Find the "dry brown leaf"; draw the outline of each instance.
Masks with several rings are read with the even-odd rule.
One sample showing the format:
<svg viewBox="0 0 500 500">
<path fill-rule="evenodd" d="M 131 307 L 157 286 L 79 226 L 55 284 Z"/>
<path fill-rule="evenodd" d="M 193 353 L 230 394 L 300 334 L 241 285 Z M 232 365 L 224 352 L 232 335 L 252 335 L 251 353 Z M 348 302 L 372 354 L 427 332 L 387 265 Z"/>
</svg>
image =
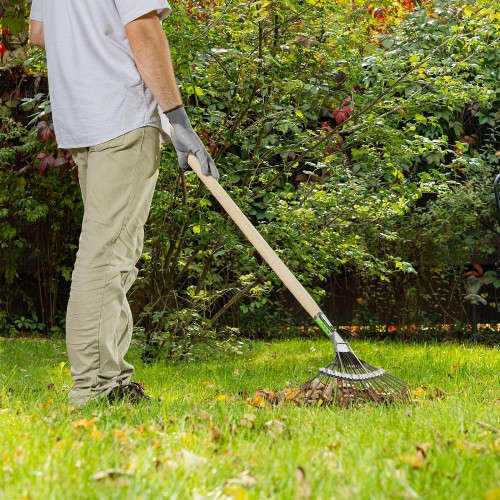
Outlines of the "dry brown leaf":
<svg viewBox="0 0 500 500">
<path fill-rule="evenodd" d="M 257 479 L 253 476 L 251 474 L 248 470 L 244 470 L 240 476 L 240 481 L 243 486 L 247 488 L 254 486 L 257 484 Z"/>
<path fill-rule="evenodd" d="M 91 476 L 91 479 L 96 480 L 96 481 L 105 479 L 110 478 L 112 479 L 121 476 L 125 476 L 129 474 L 128 472 L 122 469 L 115 468 L 111 468 L 103 471 L 100 471 Z"/>
<path fill-rule="evenodd" d="M 239 477 L 235 478 L 229 479 L 226 484 L 229 486 L 235 484 L 243 486 L 245 488 L 250 488 L 256 485 L 257 484 L 257 480 L 248 470 L 244 470 Z"/>
<path fill-rule="evenodd" d="M 275 404 L 279 403 L 280 399 L 280 398 L 278 394 L 280 394 L 275 391 L 266 390 L 262 389 L 258 389 L 256 393 L 257 396 L 260 396 L 270 403 Z"/>
<path fill-rule="evenodd" d="M 252 428 L 256 427 L 255 426 L 255 424 L 256 416 L 253 414 L 245 414 L 243 418 L 240 422 L 241 425 L 245 427 Z"/>
<path fill-rule="evenodd" d="M 415 445 L 417 456 L 417 457 L 421 459 L 422 461 L 426 459 L 426 452 L 430 449 L 431 445 L 430 443 L 425 443 L 421 444 L 417 444 Z"/>
<path fill-rule="evenodd" d="M 212 416 L 207 412 L 201 409 L 199 411 L 199 417 L 206 420 L 212 420 Z"/>
<path fill-rule="evenodd" d="M 341 441 L 334 443 L 328 446 L 328 449 L 331 451 L 338 449 L 340 449 L 342 445 Z"/>
<path fill-rule="evenodd" d="M 281 434 L 286 430 L 286 426 L 281 422 L 277 420 L 271 420 L 263 424 L 268 428 L 268 432 L 271 437 L 276 437 Z"/>
<path fill-rule="evenodd" d="M 208 432 L 208 436 L 210 441 L 217 441 L 221 440 L 223 436 L 221 431 L 218 427 L 211 425 Z"/>
<path fill-rule="evenodd" d="M 398 461 L 399 460 L 410 465 L 411 467 L 415 469 L 419 469 L 425 461 L 423 459 L 416 455 L 402 455 L 398 457 Z"/>
<path fill-rule="evenodd" d="M 311 487 L 308 481 L 307 481 L 305 472 L 303 468 L 300 466 L 295 469 L 295 476 L 297 488 L 296 489 L 296 496 L 297 500 L 308 500 L 311 496 Z"/>
<path fill-rule="evenodd" d="M 98 418 L 97 417 L 90 419 L 84 418 L 75 420 L 71 422 L 71 425 L 75 427 L 76 428 L 93 428 L 98 420 Z"/>
<path fill-rule="evenodd" d="M 486 450 L 486 446 L 481 444 L 474 443 L 466 441 L 462 441 L 457 439 L 456 444 L 461 450 L 466 451 L 466 450 L 477 451 L 482 452 Z"/>
<path fill-rule="evenodd" d="M 447 396 L 448 394 L 443 390 L 438 387 L 435 387 L 435 392 L 436 398 L 443 398 Z"/>
<path fill-rule="evenodd" d="M 485 429 L 490 431 L 496 434 L 498 434 L 500 431 L 499 429 L 489 424 L 479 421 L 477 421 L 477 424 Z"/>
<path fill-rule="evenodd" d="M 266 402 L 262 396 L 260 395 L 256 395 L 254 398 L 246 401 L 247 405 L 256 407 L 260 408 L 264 408 L 266 406 Z"/>
</svg>

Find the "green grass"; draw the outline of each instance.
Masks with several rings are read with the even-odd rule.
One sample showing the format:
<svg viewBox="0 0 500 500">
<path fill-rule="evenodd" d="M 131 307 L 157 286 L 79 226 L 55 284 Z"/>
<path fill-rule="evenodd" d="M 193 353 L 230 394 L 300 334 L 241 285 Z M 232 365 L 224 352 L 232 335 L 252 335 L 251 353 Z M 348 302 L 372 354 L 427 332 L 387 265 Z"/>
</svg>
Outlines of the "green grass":
<svg viewBox="0 0 500 500">
<path fill-rule="evenodd" d="M 149 392 L 163 401 L 148 407 L 93 405 L 77 411 L 67 405 L 66 394 L 71 383 L 64 343 L 27 340 L 0 340 L 0 498 L 11 499 L 177 498 L 350 499 L 423 498 L 500 500 L 500 434 L 494 431 L 500 427 L 500 348 L 454 344 L 408 345 L 356 341 L 351 345 L 360 357 L 410 382 L 417 391 L 417 401 L 409 406 L 342 408 L 296 407 L 288 404 L 277 407 L 258 408 L 245 404 L 244 393 L 253 396 L 258 388 L 283 389 L 288 382 L 296 386 L 332 358 L 331 345 L 326 341 L 254 342 L 244 355 L 197 363 L 140 364 L 135 347 L 130 352 L 137 369 L 136 380 L 144 381 Z M 447 394 L 436 399 L 436 389 Z"/>
</svg>

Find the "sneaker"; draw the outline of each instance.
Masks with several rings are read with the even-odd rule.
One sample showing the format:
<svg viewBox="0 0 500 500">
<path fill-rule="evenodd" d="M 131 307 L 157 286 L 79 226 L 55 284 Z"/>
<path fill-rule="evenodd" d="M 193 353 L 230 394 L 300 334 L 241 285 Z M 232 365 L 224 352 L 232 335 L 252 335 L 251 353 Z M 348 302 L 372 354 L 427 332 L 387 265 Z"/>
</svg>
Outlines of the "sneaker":
<svg viewBox="0 0 500 500">
<path fill-rule="evenodd" d="M 146 394 L 140 384 L 136 382 L 130 382 L 126 385 L 119 385 L 115 387 L 108 393 L 107 397 L 109 404 L 115 404 L 123 402 L 127 402 L 133 404 L 144 403 L 148 403 L 153 399 Z"/>
</svg>

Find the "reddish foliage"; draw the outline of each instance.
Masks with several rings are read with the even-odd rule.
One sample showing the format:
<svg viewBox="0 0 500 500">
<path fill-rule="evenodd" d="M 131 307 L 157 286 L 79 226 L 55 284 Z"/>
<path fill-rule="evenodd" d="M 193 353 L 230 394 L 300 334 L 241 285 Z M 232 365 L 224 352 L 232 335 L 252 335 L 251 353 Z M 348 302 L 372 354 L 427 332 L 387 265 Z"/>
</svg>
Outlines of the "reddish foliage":
<svg viewBox="0 0 500 500">
<path fill-rule="evenodd" d="M 474 263 L 473 266 L 474 270 L 466 273 L 467 276 L 482 277 L 484 272 L 482 266 L 476 263 Z"/>
<path fill-rule="evenodd" d="M 339 125 L 344 122 L 348 119 L 353 110 L 353 109 L 346 105 L 345 105 L 332 109 L 332 115 L 336 122 L 338 126 Z"/>
<path fill-rule="evenodd" d="M 49 124 L 44 121 L 40 121 L 37 126 L 38 130 L 37 132 L 37 136 L 42 142 L 46 143 L 51 139 L 55 139 L 55 134 L 53 124 Z"/>
<path fill-rule="evenodd" d="M 55 158 L 44 153 L 40 153 L 36 158 L 41 160 L 40 161 L 38 168 L 39 173 L 43 176 L 47 168 L 50 167 L 50 168 L 54 167 L 55 162 Z"/>
</svg>

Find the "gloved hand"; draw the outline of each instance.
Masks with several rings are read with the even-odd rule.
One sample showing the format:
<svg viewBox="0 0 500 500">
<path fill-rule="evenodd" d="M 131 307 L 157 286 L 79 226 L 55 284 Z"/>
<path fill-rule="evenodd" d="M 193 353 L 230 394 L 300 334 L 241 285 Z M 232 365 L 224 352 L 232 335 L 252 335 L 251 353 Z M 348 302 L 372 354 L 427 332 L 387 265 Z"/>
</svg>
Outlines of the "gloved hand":
<svg viewBox="0 0 500 500">
<path fill-rule="evenodd" d="M 177 153 L 178 157 L 179 166 L 184 169 L 188 167 L 188 155 L 191 154 L 197 158 L 201 166 L 202 173 L 207 176 L 211 174 L 216 180 L 220 177 L 214 162 L 201 140 L 192 127 L 184 107 L 181 107 L 165 113 L 173 129 L 172 142 Z"/>
</svg>

